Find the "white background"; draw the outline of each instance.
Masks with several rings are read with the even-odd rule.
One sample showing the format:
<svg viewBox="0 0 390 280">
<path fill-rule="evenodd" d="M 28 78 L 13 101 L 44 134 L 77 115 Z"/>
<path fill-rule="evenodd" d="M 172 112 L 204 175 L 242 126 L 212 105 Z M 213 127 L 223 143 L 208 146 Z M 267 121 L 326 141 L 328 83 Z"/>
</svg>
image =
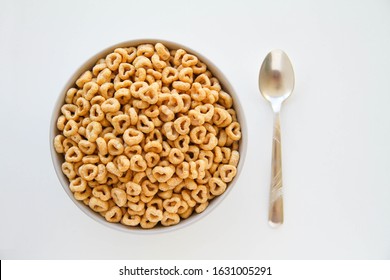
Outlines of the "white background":
<svg viewBox="0 0 390 280">
<path fill-rule="evenodd" d="M 390 259 L 390 2 L 385 0 L 367 1 L 190 1 L 54 1 L 0 1 L 0 192 L 0 258 L 5 259 L 84 259 L 363 259 Z M 209 216 L 186 228 L 165 234 L 141 236 L 114 231 L 95 222 L 80 211 L 67 196 L 56 177 L 50 158 L 48 135 L 52 109 L 60 91 L 73 72 L 87 59 L 104 48 L 122 41 L 140 38 L 158 38 L 175 41 L 193 48 L 213 61 L 225 74 L 239 95 L 249 127 L 248 153 L 241 177 L 226 199 Z M 282 128 L 285 199 L 285 224 L 276 231 L 267 225 L 267 214 L 270 171 L 272 124 L 271 109 L 258 92 L 257 79 L 259 67 L 266 53 L 274 48 L 282 48 L 290 56 L 296 72 L 296 89 L 284 106 L 281 118 Z"/>
</svg>

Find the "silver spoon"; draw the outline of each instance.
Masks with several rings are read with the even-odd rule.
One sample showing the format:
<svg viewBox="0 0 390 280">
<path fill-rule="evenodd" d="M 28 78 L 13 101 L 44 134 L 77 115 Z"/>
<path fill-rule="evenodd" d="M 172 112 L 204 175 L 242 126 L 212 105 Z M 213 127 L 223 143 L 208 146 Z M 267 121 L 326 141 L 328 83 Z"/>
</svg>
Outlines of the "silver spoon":
<svg viewBox="0 0 390 280">
<path fill-rule="evenodd" d="M 273 136 L 272 159 L 271 187 L 270 194 L 269 217 L 269 222 L 271 226 L 275 227 L 283 224 L 283 193 L 282 172 L 281 149 L 280 120 L 280 111 L 282 103 L 291 95 L 294 87 L 294 73 L 292 65 L 287 55 L 281 50 L 272 50 L 266 57 L 263 62 L 259 74 L 259 89 L 264 98 L 270 102 L 274 113 L 274 129 Z"/>
</svg>

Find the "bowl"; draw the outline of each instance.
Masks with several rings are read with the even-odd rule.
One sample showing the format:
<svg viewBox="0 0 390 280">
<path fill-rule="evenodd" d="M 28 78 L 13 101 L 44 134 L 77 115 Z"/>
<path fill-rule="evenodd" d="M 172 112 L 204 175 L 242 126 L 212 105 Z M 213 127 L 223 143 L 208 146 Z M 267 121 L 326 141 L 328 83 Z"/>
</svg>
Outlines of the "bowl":
<svg viewBox="0 0 390 280">
<path fill-rule="evenodd" d="M 154 39 L 139 39 L 122 42 L 109 47 L 94 55 L 80 66 L 70 78 L 63 88 L 58 97 L 53 109 L 50 126 L 50 148 L 53 165 L 59 180 L 65 192 L 78 208 L 88 216 L 99 223 L 112 229 L 130 233 L 147 234 L 168 232 L 186 227 L 205 217 L 215 209 L 230 192 L 239 179 L 245 160 L 247 145 L 247 127 L 243 109 L 237 94 L 221 70 L 208 59 L 204 56 L 190 48 L 181 44 L 164 40 Z M 196 56 L 209 67 L 208 68 L 219 81 L 223 89 L 231 95 L 233 99 L 233 106 L 236 111 L 237 118 L 241 126 L 241 138 L 239 148 L 240 158 L 236 175 L 233 180 L 229 183 L 225 192 L 211 200 L 209 205 L 202 213 L 198 214 L 194 213 L 189 218 L 181 220 L 178 224 L 167 227 L 160 225 L 151 229 L 134 228 L 117 223 L 112 223 L 108 222 L 99 214 L 95 212 L 83 203 L 75 199 L 69 187 L 69 181 L 62 171 L 61 166 L 64 161 L 63 155 L 56 152 L 53 144 L 54 138 L 59 132 L 56 125 L 57 120 L 60 115 L 60 109 L 64 102 L 65 95 L 68 89 L 73 86 L 77 78 L 83 73 L 94 65 L 98 59 L 105 56 L 116 48 L 135 46 L 146 43 L 156 44 L 158 41 L 170 49 L 177 49 L 181 48 Z"/>
</svg>

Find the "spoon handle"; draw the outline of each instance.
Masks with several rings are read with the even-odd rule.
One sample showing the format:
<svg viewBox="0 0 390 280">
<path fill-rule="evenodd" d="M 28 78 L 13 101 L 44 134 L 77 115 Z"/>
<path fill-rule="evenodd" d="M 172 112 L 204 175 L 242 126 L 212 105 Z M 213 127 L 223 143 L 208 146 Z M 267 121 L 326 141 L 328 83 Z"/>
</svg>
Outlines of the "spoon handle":
<svg viewBox="0 0 390 280">
<path fill-rule="evenodd" d="M 269 222 L 271 226 L 275 227 L 283 224 L 283 192 L 282 171 L 281 148 L 280 120 L 279 112 L 275 112 L 274 119 L 273 143 L 272 150 L 272 166 L 271 177 L 272 175 L 270 194 L 269 217 Z"/>
</svg>

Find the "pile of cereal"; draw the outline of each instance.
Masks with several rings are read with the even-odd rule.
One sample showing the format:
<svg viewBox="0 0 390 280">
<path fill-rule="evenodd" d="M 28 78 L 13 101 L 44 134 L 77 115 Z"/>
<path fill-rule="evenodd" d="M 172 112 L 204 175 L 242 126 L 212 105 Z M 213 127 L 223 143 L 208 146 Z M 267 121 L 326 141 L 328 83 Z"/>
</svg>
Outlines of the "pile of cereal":
<svg viewBox="0 0 390 280">
<path fill-rule="evenodd" d="M 151 229 L 160 223 L 164 226 L 174 225 L 196 213 L 204 211 L 213 198 L 222 194 L 235 176 L 239 157 L 238 147 L 241 134 L 231 96 L 222 90 L 219 82 L 198 58 L 182 49 L 169 51 L 162 43 L 140 45 L 136 47 L 118 48 L 104 58 L 99 59 L 92 69 L 82 74 L 67 92 L 57 123 L 59 133 L 54 140 L 55 151 L 65 155 L 61 170 L 69 179 L 69 186 L 76 200 L 82 201 L 94 211 L 99 213 L 109 222 Z"/>
</svg>

